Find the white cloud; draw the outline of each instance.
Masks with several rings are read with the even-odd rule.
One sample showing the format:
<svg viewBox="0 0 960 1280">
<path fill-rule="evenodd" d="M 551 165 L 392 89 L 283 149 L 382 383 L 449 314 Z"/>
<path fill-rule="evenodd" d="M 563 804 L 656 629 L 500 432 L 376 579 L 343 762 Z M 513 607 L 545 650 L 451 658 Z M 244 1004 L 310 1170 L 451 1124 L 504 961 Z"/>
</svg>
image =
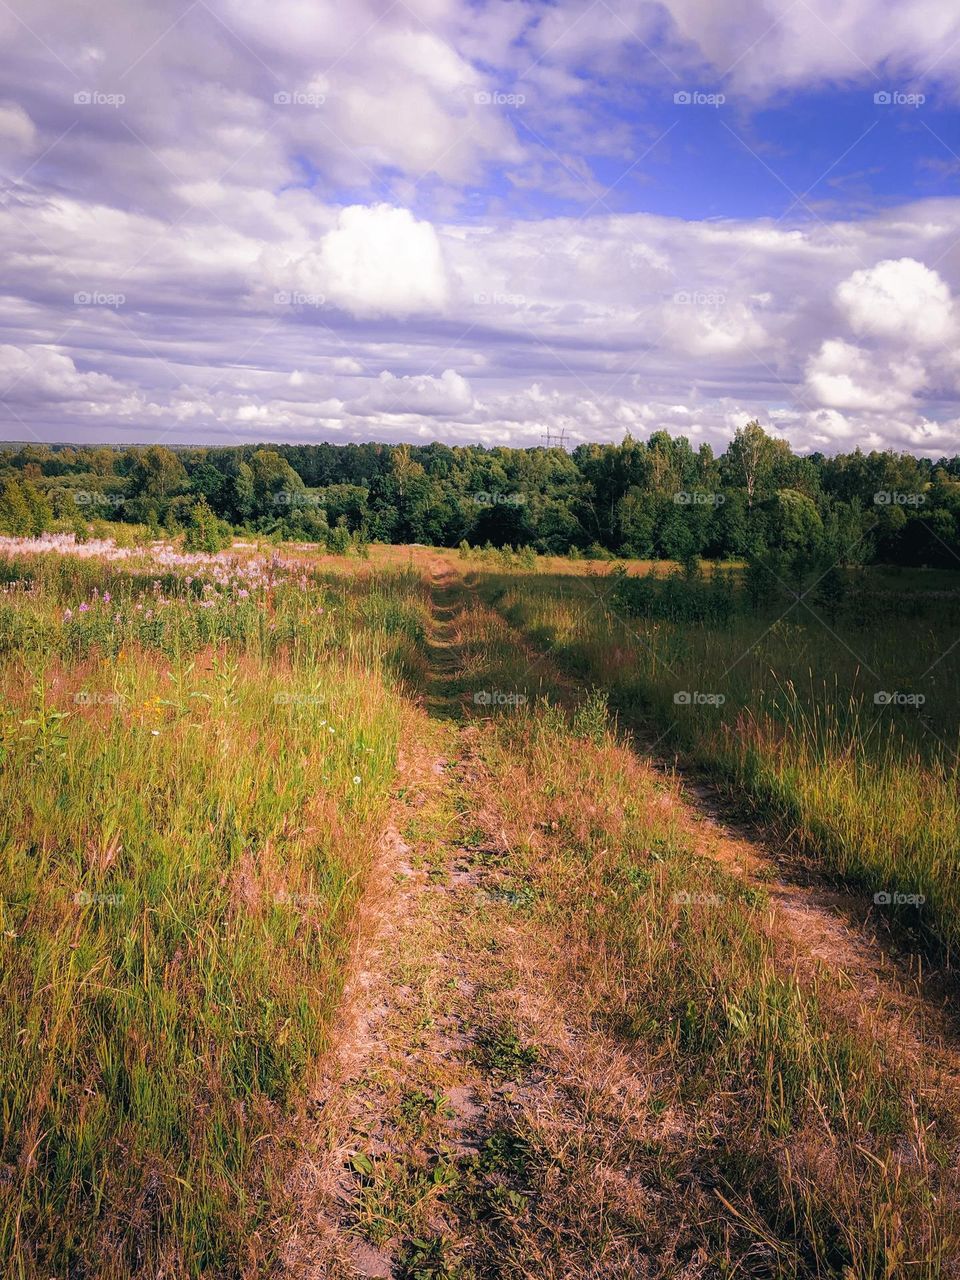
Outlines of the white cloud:
<svg viewBox="0 0 960 1280">
<path fill-rule="evenodd" d="M 676 37 L 694 47 L 720 77 L 730 76 L 739 88 L 765 95 L 781 92 L 786 88 L 863 79 L 874 89 L 891 87 L 882 80 L 872 83 L 871 70 L 883 69 L 888 76 L 900 77 L 923 74 L 934 64 L 940 74 L 955 74 L 960 64 L 960 15 L 954 7 L 931 0 L 748 0 L 719 5 L 710 0 L 660 0 L 673 20 Z"/>
<path fill-rule="evenodd" d="M 842 410 L 895 411 L 909 405 L 926 381 L 926 370 L 918 359 L 909 356 L 891 359 L 878 358 L 862 348 L 840 339 L 825 340 L 807 367 L 807 382 L 812 395 L 825 407 Z"/>
<path fill-rule="evenodd" d="M 442 417 L 467 414 L 473 406 L 473 396 L 469 382 L 454 370 L 446 369 L 439 378 L 429 375 L 396 376 L 384 370 L 369 391 L 350 406 L 351 411 L 362 416 L 407 414 Z"/>
<path fill-rule="evenodd" d="M 33 121 L 23 107 L 15 103 L 0 103 L 0 157 L 18 157 L 32 150 L 36 145 L 37 131 Z"/>
<path fill-rule="evenodd" d="M 952 340 L 956 335 L 957 323 L 950 289 L 937 272 L 912 257 L 881 261 L 873 267 L 856 271 L 837 287 L 837 302 L 855 333 L 892 340 L 899 344 L 922 347 L 934 347 Z"/>
<path fill-rule="evenodd" d="M 350 206 L 340 212 L 336 226 L 323 237 L 318 248 L 280 266 L 274 261 L 273 283 L 281 288 L 342 307 L 356 316 L 409 315 L 442 311 L 446 303 L 449 289 L 447 273 L 438 237 L 431 223 L 416 219 L 409 210 L 384 205 Z"/>
</svg>

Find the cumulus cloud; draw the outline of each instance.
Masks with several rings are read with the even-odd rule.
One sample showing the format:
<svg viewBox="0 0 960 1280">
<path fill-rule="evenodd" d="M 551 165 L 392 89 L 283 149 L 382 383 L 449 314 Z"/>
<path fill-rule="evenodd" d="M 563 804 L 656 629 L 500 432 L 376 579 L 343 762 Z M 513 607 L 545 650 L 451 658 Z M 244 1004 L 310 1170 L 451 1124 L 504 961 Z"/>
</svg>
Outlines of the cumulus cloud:
<svg viewBox="0 0 960 1280">
<path fill-rule="evenodd" d="M 359 416 L 408 414 L 432 417 L 444 417 L 467 414 L 473 406 L 473 396 L 469 382 L 453 369 L 446 369 L 439 378 L 431 375 L 411 375 L 398 377 L 384 370 L 372 387 L 348 408 Z"/>
<path fill-rule="evenodd" d="M 891 411 L 901 409 L 910 403 L 926 381 L 926 370 L 917 358 L 908 356 L 889 360 L 877 357 L 860 347 L 840 339 L 825 340 L 807 367 L 807 381 L 812 394 L 824 407 L 845 410 Z"/>
<path fill-rule="evenodd" d="M 443 310 L 448 295 L 448 280 L 438 237 L 431 223 L 416 219 L 409 210 L 381 205 L 347 207 L 340 213 L 336 227 L 325 236 L 316 255 L 298 264 L 298 277 L 311 284 L 315 281 L 330 300 L 359 316 L 406 315 Z"/>
<path fill-rule="evenodd" d="M 839 285 L 836 292 L 837 302 L 855 333 L 922 347 L 936 347 L 956 337 L 956 317 L 950 288 L 937 272 L 916 259 L 907 257 L 896 260 L 884 260 L 869 268 L 856 271 Z"/>
</svg>

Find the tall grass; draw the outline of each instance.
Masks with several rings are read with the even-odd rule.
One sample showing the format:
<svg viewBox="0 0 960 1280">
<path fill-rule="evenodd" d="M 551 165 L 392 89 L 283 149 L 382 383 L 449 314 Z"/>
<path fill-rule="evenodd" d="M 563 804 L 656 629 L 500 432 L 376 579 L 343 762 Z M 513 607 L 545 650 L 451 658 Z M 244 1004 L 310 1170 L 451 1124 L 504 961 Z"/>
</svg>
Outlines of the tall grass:
<svg viewBox="0 0 960 1280">
<path fill-rule="evenodd" d="M 353 915 L 384 814 L 402 723 L 399 677 L 417 666 L 416 641 L 422 608 L 410 575 L 386 575 L 375 588 L 302 572 L 299 567 L 237 565 L 223 581 L 182 573 L 156 577 L 97 561 L 70 563 L 47 556 L 8 565 L 9 590 L 2 615 L 0 829 L 0 1141 L 0 1257 L 10 1277 L 262 1274 L 270 1259 L 269 1218 L 279 1201 L 304 1076 L 325 1046 L 351 940 Z"/>
<path fill-rule="evenodd" d="M 722 773 L 767 813 L 779 817 L 794 841 L 829 871 L 893 900 L 878 907 L 923 932 L 933 945 L 954 949 L 960 944 L 960 802 L 957 749 L 960 744 L 960 674 L 951 599 L 922 602 L 912 622 L 891 618 L 881 601 L 831 622 L 813 609 L 784 603 L 753 616 L 740 599 L 736 613 L 686 617 L 657 608 L 648 616 L 628 616 L 598 579 L 524 575 L 522 583 L 502 573 L 481 578 L 481 592 L 535 643 L 548 648 L 572 673 L 605 687 L 622 713 L 647 721 L 693 759 Z M 883 694 L 907 695 L 907 701 L 883 702 Z"/>
<path fill-rule="evenodd" d="M 635 1055 L 639 1077 L 650 1082 L 647 1116 L 623 1117 L 623 1159 L 656 1197 L 662 1245 L 710 1275 L 832 1276 L 861 1280 L 908 1275 L 934 1280 L 953 1273 L 958 1225 L 950 1190 L 951 1120 L 933 1112 L 916 1073 L 879 1026 L 853 1020 L 830 979 L 802 967 L 772 918 L 767 896 L 702 853 L 702 835 L 678 802 L 677 785 L 645 765 L 616 732 L 601 690 L 580 694 L 551 675 L 551 663 L 530 661 L 499 617 L 473 602 L 460 619 L 460 637 L 476 684 L 528 693 L 528 700 L 485 715 L 487 731 L 476 746 L 518 894 L 536 914 L 549 955 L 543 962 L 569 990 L 568 1001 Z M 564 1176 L 554 1169 L 544 1181 L 545 1198 Z M 589 1148 L 590 1137 L 578 1136 L 577 1149 Z M 634 1122 L 645 1140 L 630 1136 Z M 576 1202 L 565 1209 L 577 1221 Z"/>
</svg>

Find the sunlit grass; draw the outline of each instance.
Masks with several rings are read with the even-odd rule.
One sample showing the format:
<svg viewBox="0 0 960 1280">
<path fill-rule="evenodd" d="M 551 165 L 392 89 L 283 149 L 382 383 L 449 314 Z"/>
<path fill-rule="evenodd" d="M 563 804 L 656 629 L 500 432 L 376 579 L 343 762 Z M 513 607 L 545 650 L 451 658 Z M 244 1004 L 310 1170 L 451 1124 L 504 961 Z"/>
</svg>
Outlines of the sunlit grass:
<svg viewBox="0 0 960 1280">
<path fill-rule="evenodd" d="M 415 579 L 394 573 L 362 588 L 286 566 L 238 564 L 219 576 L 189 570 L 144 572 L 118 564 L 43 557 L 6 566 L 12 584 L 0 628 L 8 638 L 0 681 L 4 765 L 0 786 L 2 957 L 0 976 L 0 1092 L 3 1098 L 0 1252 L 10 1275 L 232 1274 L 239 1264 L 267 1265 L 266 1217 L 281 1195 L 289 1135 L 304 1074 L 325 1046 L 351 942 L 353 916 L 382 822 L 403 721 L 398 679 L 415 666 L 422 610 Z"/>
<path fill-rule="evenodd" d="M 694 759 L 722 772 L 769 813 L 782 819 L 789 834 L 827 870 L 863 884 L 864 890 L 925 900 L 904 905 L 899 916 L 950 948 L 960 943 L 960 799 L 957 749 L 960 744 L 960 670 L 954 650 L 955 628 L 934 602 L 921 618 L 911 621 L 878 614 L 858 624 L 840 618 L 834 626 L 801 605 L 780 617 L 781 609 L 755 616 L 743 607 L 729 625 L 625 617 L 593 580 L 500 574 L 479 576 L 481 593 L 538 645 L 548 649 L 576 676 L 607 688 L 620 711 L 653 724 Z M 897 692 L 924 694 L 920 706 L 877 703 L 878 694 Z M 695 702 L 696 694 L 722 695 L 722 704 Z"/>
</svg>

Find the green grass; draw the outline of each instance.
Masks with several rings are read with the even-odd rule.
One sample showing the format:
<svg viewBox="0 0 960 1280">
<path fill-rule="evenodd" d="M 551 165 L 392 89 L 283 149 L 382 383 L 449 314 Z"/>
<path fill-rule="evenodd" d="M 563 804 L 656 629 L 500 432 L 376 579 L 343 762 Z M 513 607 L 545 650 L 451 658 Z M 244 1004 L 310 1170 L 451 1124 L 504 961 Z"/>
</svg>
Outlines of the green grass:
<svg viewBox="0 0 960 1280">
<path fill-rule="evenodd" d="M 0 1256 L 4 1275 L 125 1277 L 137 1272 L 221 1276 L 269 1265 L 269 1218 L 281 1201 L 302 1079 L 326 1044 L 350 943 L 351 921 L 384 812 L 402 729 L 401 674 L 415 668 L 422 604 L 416 579 L 403 571 L 360 584 L 274 565 L 261 575 L 242 567 L 225 583 L 183 567 L 175 573 L 45 556 L 8 563 L 9 603 L 0 621 L 3 774 L 0 778 L 0 1095 L 4 1101 L 0 1129 Z"/>
<path fill-rule="evenodd" d="M 489 721 L 480 751 L 516 873 L 533 886 L 532 909 L 546 948 L 554 938 L 553 960 L 574 1001 L 586 1002 L 594 1020 L 635 1052 L 641 1077 L 657 1082 L 650 1113 L 673 1117 L 661 1136 L 640 1149 L 618 1134 L 621 1156 L 659 1191 L 665 1231 L 686 1257 L 709 1258 L 715 1275 L 738 1274 L 754 1246 L 763 1245 L 778 1276 L 862 1278 L 908 1274 L 933 1280 L 943 1274 L 956 1243 L 957 1223 L 947 1199 L 953 1121 L 927 1110 L 915 1078 L 886 1039 L 850 1022 L 830 981 L 805 978 L 790 961 L 771 922 L 766 895 L 700 854 L 676 800 L 676 784 L 665 782 L 619 740 L 596 692 L 579 696 L 551 677 L 551 663 L 541 662 L 535 676 L 526 657 L 475 603 L 466 612 L 462 641 L 487 682 L 505 690 L 540 685 L 546 698 Z M 540 1219 L 559 1223 L 578 1195 L 574 1184 L 549 1209 L 540 1206 Z M 523 1050 L 522 1036 L 509 1027 L 493 1044 Z M 539 1173 L 553 1189 L 569 1175 L 560 1167 Z M 577 1145 L 594 1141 L 587 1123 Z"/>
<path fill-rule="evenodd" d="M 626 719 L 655 726 L 663 752 L 669 744 L 728 779 L 761 812 L 780 821 L 795 843 L 827 872 L 860 886 L 868 899 L 878 892 L 923 899 L 922 903 L 879 904 L 886 915 L 919 932 L 936 948 L 955 949 L 960 943 L 960 799 L 957 750 L 960 743 L 960 650 L 952 648 L 956 637 L 955 600 L 938 579 L 935 591 L 912 599 L 888 591 L 890 574 L 870 577 L 839 617 L 830 623 L 820 610 L 782 600 L 755 616 L 741 599 L 728 622 L 706 622 L 680 617 L 631 617 L 618 605 L 614 587 L 594 577 L 523 575 L 522 581 L 502 573 L 479 577 L 481 595 L 577 680 L 599 685 Z M 877 704 L 877 693 L 921 694 L 923 705 Z M 697 703 L 696 694 L 724 700 Z"/>
</svg>

